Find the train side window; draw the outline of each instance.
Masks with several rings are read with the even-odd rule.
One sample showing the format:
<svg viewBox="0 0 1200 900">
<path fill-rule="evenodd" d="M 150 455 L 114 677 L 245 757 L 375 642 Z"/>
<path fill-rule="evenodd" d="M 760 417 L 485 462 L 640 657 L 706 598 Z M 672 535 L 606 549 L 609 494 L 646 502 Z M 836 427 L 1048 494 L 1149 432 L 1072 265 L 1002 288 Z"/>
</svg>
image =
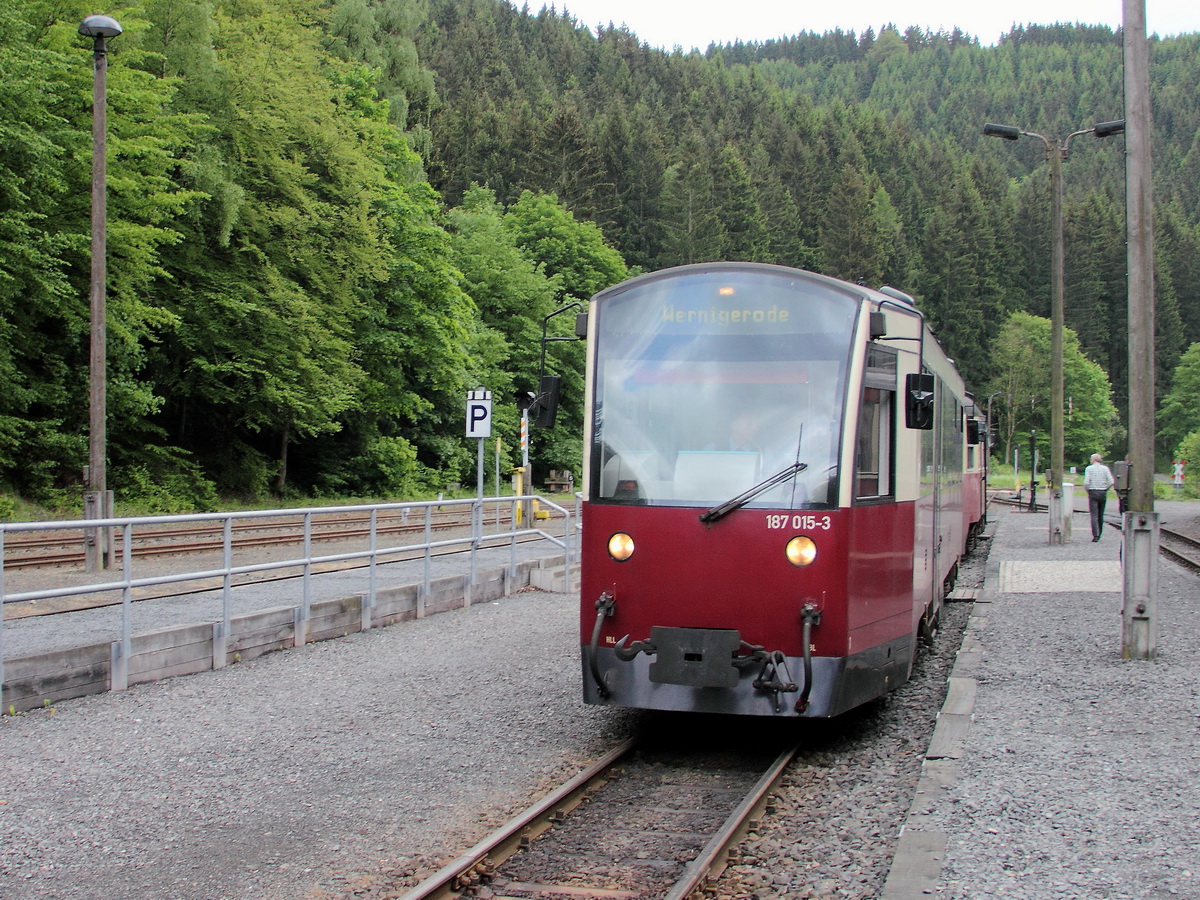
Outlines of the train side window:
<svg viewBox="0 0 1200 900">
<path fill-rule="evenodd" d="M 855 499 L 867 499 L 891 496 L 893 492 L 893 448 L 895 391 L 866 386 L 863 393 L 858 426 L 855 480 Z"/>
<path fill-rule="evenodd" d="M 894 463 L 895 417 L 898 376 L 897 357 L 895 351 L 872 344 L 867 349 L 863 394 L 860 406 L 857 436 L 854 495 L 856 500 L 879 499 L 894 496 Z"/>
</svg>

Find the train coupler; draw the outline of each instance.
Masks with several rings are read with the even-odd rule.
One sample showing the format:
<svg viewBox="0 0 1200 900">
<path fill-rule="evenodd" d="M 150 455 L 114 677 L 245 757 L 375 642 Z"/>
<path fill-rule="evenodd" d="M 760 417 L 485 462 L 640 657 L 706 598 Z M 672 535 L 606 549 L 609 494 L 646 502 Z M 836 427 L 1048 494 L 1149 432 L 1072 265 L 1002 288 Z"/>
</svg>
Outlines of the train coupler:
<svg viewBox="0 0 1200 900">
<path fill-rule="evenodd" d="M 800 688 L 791 678 L 786 656 L 783 652 L 778 650 L 769 652 L 761 651 L 762 667 L 758 676 L 752 683 L 755 690 L 773 694 L 776 714 L 782 711 L 781 694 L 796 692 Z"/>
<path fill-rule="evenodd" d="M 643 640 L 635 641 L 627 647 L 625 645 L 630 635 L 625 635 L 614 645 L 614 654 L 620 661 L 630 662 L 641 653 L 645 653 L 649 656 L 654 656 L 657 652 L 657 646 L 650 640 Z"/>
</svg>

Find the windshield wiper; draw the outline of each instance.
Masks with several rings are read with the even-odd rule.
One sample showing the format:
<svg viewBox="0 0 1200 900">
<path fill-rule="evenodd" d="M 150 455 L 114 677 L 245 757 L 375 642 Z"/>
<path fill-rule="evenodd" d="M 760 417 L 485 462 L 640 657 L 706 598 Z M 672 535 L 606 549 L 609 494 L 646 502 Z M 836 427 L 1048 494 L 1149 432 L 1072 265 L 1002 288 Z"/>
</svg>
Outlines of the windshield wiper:
<svg viewBox="0 0 1200 900">
<path fill-rule="evenodd" d="M 797 462 L 791 464 L 781 471 L 771 476 L 740 494 L 708 510 L 699 517 L 701 522 L 710 524 L 722 518 L 731 512 L 743 507 L 752 500 L 769 489 L 788 480 L 807 468 L 807 463 Z"/>
</svg>

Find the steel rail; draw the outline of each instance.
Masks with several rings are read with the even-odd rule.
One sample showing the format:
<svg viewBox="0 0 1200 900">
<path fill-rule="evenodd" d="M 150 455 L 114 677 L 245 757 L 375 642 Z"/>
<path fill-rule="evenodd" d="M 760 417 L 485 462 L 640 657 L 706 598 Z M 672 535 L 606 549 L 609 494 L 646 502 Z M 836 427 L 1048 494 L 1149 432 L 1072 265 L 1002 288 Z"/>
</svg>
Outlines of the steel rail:
<svg viewBox="0 0 1200 900">
<path fill-rule="evenodd" d="M 555 791 L 510 821 L 402 896 L 400 900 L 442 900 L 459 896 L 484 878 L 494 875 L 503 862 L 562 818 L 605 782 L 608 771 L 635 748 L 636 742 L 631 740 L 620 745 Z M 724 871 L 732 848 L 758 819 L 801 745 L 796 744 L 781 752 L 681 875 L 663 900 L 683 900 L 707 885 Z M 576 888 L 571 892 L 600 896 L 614 893 L 609 891 Z M 541 890 L 555 893 L 555 888 L 543 886 Z"/>
<path fill-rule="evenodd" d="M 1171 561 L 1195 572 L 1200 572 L 1200 560 L 1182 553 L 1172 548 L 1160 544 L 1160 553 Z"/>
<path fill-rule="evenodd" d="M 1164 526 L 1160 530 L 1160 535 L 1168 540 L 1159 542 L 1160 554 L 1192 571 L 1200 571 L 1200 541 Z"/>
<path fill-rule="evenodd" d="M 782 751 L 768 770 L 703 849 L 698 857 L 689 864 L 674 888 L 664 896 L 663 900 L 683 900 L 721 873 L 726 866 L 730 850 L 744 835 L 766 806 L 772 792 L 778 785 L 788 765 L 799 751 L 799 743 Z"/>
<path fill-rule="evenodd" d="M 617 746 L 557 789 L 481 840 L 474 846 L 402 896 L 401 900 L 432 900 L 459 896 L 459 892 L 491 872 L 525 843 L 551 827 L 554 821 L 579 805 L 588 793 L 600 785 L 604 775 L 635 748 L 637 741 L 630 739 Z"/>
</svg>

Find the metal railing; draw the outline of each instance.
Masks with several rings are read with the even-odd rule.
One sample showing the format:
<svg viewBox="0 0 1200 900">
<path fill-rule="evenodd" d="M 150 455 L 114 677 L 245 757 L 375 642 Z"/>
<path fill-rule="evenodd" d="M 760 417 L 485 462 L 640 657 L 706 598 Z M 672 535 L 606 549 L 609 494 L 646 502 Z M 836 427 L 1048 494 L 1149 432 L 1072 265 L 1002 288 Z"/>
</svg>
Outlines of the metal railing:
<svg viewBox="0 0 1200 900">
<path fill-rule="evenodd" d="M 230 634 L 234 577 L 284 569 L 302 569 L 302 595 L 296 622 L 296 646 L 305 643 L 315 567 L 366 559 L 368 587 L 362 602 L 362 629 L 369 630 L 378 588 L 376 566 L 399 555 L 420 551 L 424 562 L 420 596 L 430 593 L 431 563 L 435 551 L 456 548 L 469 552 L 469 586 L 476 582 L 477 551 L 509 546 L 509 573 L 515 572 L 517 539 L 536 536 L 562 548 L 568 571 L 577 556 L 579 494 L 571 509 L 537 495 L 432 501 L 165 516 L 88 519 L 29 523 L 0 523 L 0 611 L 6 604 L 121 591 L 121 635 L 118 647 L 114 641 L 113 686 L 125 688 L 133 634 L 132 594 L 136 589 L 218 578 L 222 580 L 222 619 L 215 635 L 222 640 Z M 121 532 L 120 576 L 90 584 L 6 593 L 6 535 L 60 531 L 78 531 L 83 545 L 102 528 Z M 140 528 L 210 522 L 222 523 L 222 562 L 220 567 L 197 571 L 135 577 L 133 555 L 134 535 Z M 239 563 L 238 552 L 251 553 L 254 548 L 234 548 L 233 523 L 301 517 L 302 555 L 290 559 Z M 313 555 L 313 523 L 325 517 L 350 514 L 368 515 L 367 549 L 320 555 Z M 399 544 L 382 542 L 378 526 L 379 513 L 397 511 L 410 516 L 417 511 L 423 518 L 422 541 Z M 434 510 L 461 508 L 471 512 L 469 534 L 433 540 Z M 536 526 L 539 519 L 528 512 L 536 504 L 562 516 L 562 532 L 558 536 Z M 0 614 L 0 685 L 4 684 L 4 623 Z M 487 531 L 488 507 L 495 508 L 495 531 Z M 506 510 L 509 515 L 506 530 L 501 516 Z"/>
</svg>

